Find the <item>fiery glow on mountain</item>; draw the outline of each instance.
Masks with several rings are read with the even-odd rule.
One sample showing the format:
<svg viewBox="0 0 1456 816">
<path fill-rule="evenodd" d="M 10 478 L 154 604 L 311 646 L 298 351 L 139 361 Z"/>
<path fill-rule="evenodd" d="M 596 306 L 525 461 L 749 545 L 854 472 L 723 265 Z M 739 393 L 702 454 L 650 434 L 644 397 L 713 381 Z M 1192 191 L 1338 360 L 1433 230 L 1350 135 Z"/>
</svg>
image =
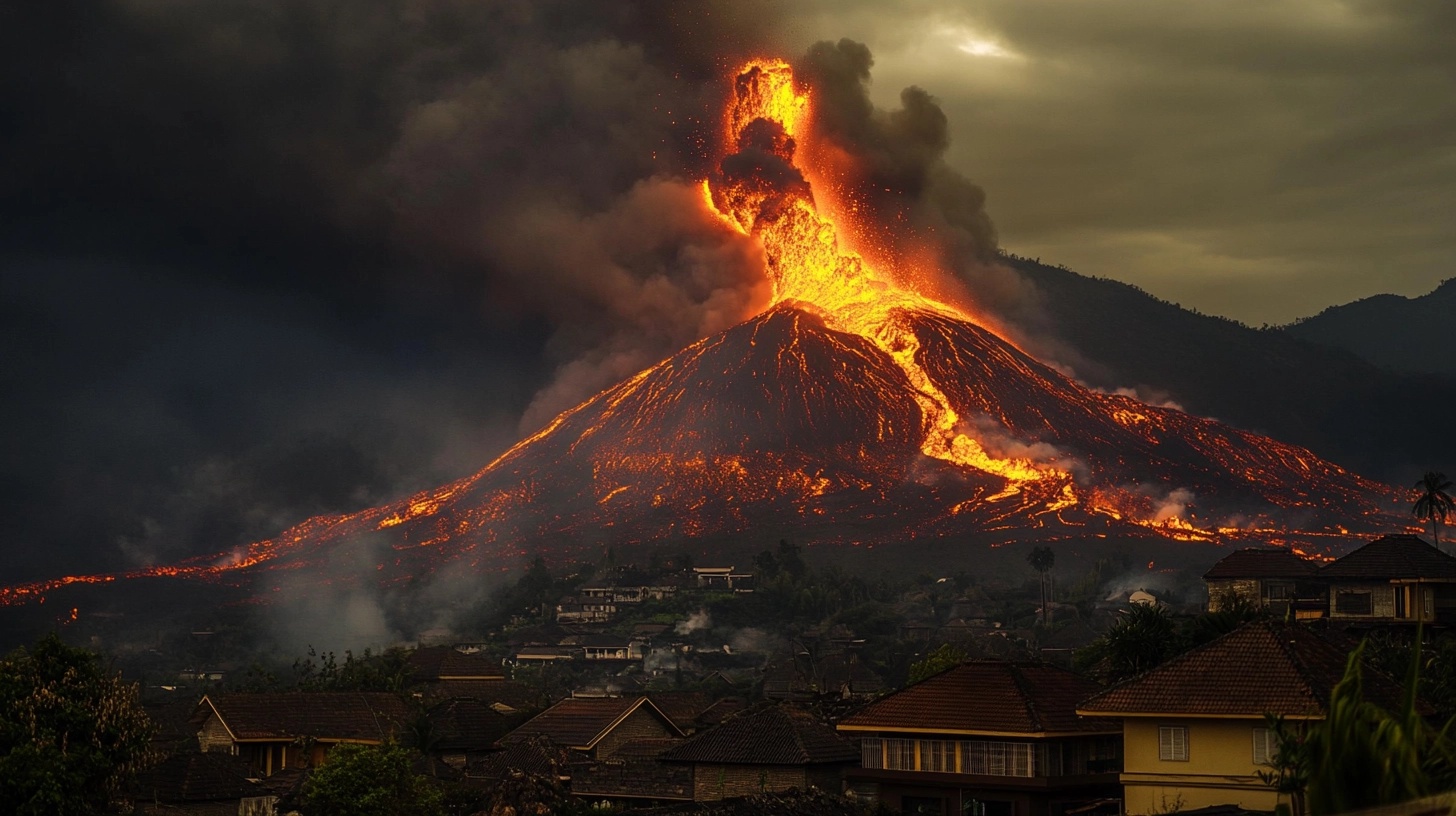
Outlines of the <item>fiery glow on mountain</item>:
<svg viewBox="0 0 1456 816">
<path fill-rule="evenodd" d="M 268 540 L 206 558 L 114 575 L 73 576 L 0 589 L 0 605 L 35 602 L 66 586 L 109 583 L 119 578 L 184 578 L 252 586 L 259 595 L 275 570 L 311 570 L 327 576 L 331 557 L 383 552 L 378 579 L 384 585 L 422 579 L 451 564 L 482 572 L 505 570 L 530 551 L 563 561 L 601 546 L 693 543 L 703 549 L 757 535 L 790 535 L 808 544 L 875 545 L 969 537 L 983 544 L 1138 536 L 1183 542 L 1278 544 L 1317 554 L 1353 542 L 1353 537 L 1408 528 L 1399 493 L 1324 461 L 1308 450 L 1124 396 L 1091 391 L 998 335 L 965 307 L 937 300 L 872 265 L 841 242 L 846 230 L 858 240 L 877 234 L 836 206 L 833 218 L 817 204 L 800 142 L 813 134 L 813 103 L 786 63 L 763 59 L 734 76 L 718 170 L 701 186 L 703 212 L 762 244 L 773 295 L 767 311 L 737 326 L 710 336 L 567 411 L 468 478 L 357 514 L 313 518 Z"/>
</svg>

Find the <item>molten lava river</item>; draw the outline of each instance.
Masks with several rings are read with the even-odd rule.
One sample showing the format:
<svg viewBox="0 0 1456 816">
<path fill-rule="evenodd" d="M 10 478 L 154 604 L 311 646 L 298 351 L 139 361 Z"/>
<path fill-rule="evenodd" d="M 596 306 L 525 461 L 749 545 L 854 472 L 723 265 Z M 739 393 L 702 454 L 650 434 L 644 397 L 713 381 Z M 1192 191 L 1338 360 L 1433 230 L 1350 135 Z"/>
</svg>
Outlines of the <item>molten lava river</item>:
<svg viewBox="0 0 1456 816">
<path fill-rule="evenodd" d="M 614 545 L 695 542 L 705 549 L 731 539 L 793 537 L 802 543 L 875 546 L 952 538 L 985 544 L 1134 536 L 1226 544 L 1265 543 L 1322 553 L 1368 535 L 1406 529 L 1400 494 L 1321 459 L 1310 451 L 1173 410 L 1087 389 L 1008 342 L 987 320 L 875 268 L 841 239 L 854 207 L 815 201 L 811 98 L 783 61 L 756 61 L 735 77 L 718 171 L 703 183 L 703 206 L 762 245 L 774 296 L 768 309 L 749 321 L 701 341 L 563 414 L 470 477 L 388 506 L 310 520 L 277 536 L 221 555 L 118 575 L 73 576 L 0 589 L 0 606 L 35 601 L 61 586 L 172 576 L 263 587 L 274 570 L 326 569 L 329 558 L 384 538 L 389 556 L 379 567 L 381 583 L 408 581 L 454 561 L 485 572 L 511 568 L 530 550 L 560 559 Z"/>
</svg>

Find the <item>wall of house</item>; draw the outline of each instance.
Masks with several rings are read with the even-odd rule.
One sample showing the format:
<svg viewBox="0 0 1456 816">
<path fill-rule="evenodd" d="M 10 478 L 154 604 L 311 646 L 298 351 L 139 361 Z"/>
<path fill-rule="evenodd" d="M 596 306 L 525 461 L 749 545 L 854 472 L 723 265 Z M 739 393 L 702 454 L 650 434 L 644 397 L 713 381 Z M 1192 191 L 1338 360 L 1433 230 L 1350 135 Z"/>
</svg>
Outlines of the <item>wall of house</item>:
<svg viewBox="0 0 1456 816">
<path fill-rule="evenodd" d="M 1330 616 L 1332 619 L 1367 620 L 1373 618 L 1394 618 L 1396 611 L 1395 593 L 1397 588 L 1387 583 L 1382 584 L 1335 584 L 1331 587 L 1329 601 Z M 1356 615 L 1342 614 L 1338 609 L 1338 596 L 1343 591 L 1370 592 L 1372 597 L 1372 615 Z"/>
<path fill-rule="evenodd" d="M 1124 719 L 1124 772 L 1121 777 L 1124 786 L 1125 812 L 1131 816 L 1141 816 L 1189 810 L 1221 804 L 1233 804 L 1249 810 L 1273 811 L 1279 796 L 1258 778 L 1253 760 L 1254 729 L 1266 726 L 1262 719 L 1168 719 L 1139 717 Z M 1188 761 L 1160 760 L 1159 755 L 1159 729 L 1163 726 L 1183 726 L 1187 728 Z"/>
<path fill-rule="evenodd" d="M 639 739 L 656 739 L 675 736 L 661 720 L 643 704 L 596 744 L 594 754 L 597 759 L 609 758 L 623 742 Z"/>
<path fill-rule="evenodd" d="M 745 796 L 766 792 L 782 792 L 794 788 L 805 789 L 810 784 L 804 766 L 770 766 L 695 764 L 694 769 L 694 802 L 716 801 L 726 798 Z M 837 786 L 832 792 L 838 792 Z"/>
<path fill-rule="evenodd" d="M 202 752 L 212 752 L 235 753 L 233 741 L 226 728 L 215 713 L 210 713 L 198 734 L 199 745 Z"/>
</svg>

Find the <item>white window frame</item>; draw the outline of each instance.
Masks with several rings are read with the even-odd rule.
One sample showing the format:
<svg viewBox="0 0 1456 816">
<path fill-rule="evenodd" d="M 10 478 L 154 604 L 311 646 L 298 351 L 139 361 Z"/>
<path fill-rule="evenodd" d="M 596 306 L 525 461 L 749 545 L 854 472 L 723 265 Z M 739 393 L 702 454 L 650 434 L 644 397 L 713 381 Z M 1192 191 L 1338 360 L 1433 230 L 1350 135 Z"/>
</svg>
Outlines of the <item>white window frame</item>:
<svg viewBox="0 0 1456 816">
<path fill-rule="evenodd" d="M 1185 762 L 1189 761 L 1188 736 L 1188 726 L 1174 725 L 1159 726 L 1158 730 L 1159 742 L 1159 761 L 1176 761 Z"/>
<path fill-rule="evenodd" d="M 1252 761 L 1255 766 L 1265 766 L 1272 765 L 1279 748 L 1278 740 L 1273 729 L 1262 727 L 1254 727 L 1252 731 Z"/>
</svg>

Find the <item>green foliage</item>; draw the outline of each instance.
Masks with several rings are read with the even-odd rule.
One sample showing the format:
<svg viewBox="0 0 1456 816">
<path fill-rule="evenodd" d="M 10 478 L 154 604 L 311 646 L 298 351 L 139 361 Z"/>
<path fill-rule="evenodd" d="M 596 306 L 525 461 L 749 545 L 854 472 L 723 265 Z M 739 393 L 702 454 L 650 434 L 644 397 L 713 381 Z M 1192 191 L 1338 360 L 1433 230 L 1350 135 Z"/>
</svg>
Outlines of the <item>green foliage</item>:
<svg viewBox="0 0 1456 816">
<path fill-rule="evenodd" d="M 1299 727 L 1275 717 L 1270 719 L 1280 743 L 1272 771 L 1259 774 L 1266 782 L 1291 795 L 1296 816 L 1307 810 L 1309 816 L 1325 816 L 1409 801 L 1456 787 L 1456 747 L 1451 740 L 1450 723 L 1438 730 L 1423 719 L 1416 703 L 1421 661 L 1412 659 L 1406 679 L 1404 697 L 1397 711 L 1388 711 L 1364 698 L 1362 664 L 1366 644 L 1362 643 L 1349 657 L 1344 676 L 1331 695 L 1327 719 Z"/>
<path fill-rule="evenodd" d="M 412 771 L 412 753 L 397 745 L 370 746 L 343 744 L 331 749 L 325 761 L 310 777 L 302 796 L 302 813 L 306 816 L 440 816 L 444 813 L 442 793 L 428 780 Z"/>
<path fill-rule="evenodd" d="M 908 678 L 908 683 L 915 683 L 959 665 L 969 659 L 969 654 L 951 644 L 947 643 L 942 645 L 928 654 L 925 658 L 911 665 Z"/>
<path fill-rule="evenodd" d="M 136 686 L 105 670 L 96 654 L 68 646 L 51 634 L 29 649 L 17 650 L 0 661 L 0 812 L 17 816 L 65 816 L 105 812 L 145 756 L 154 729 L 138 701 Z"/>
<path fill-rule="evenodd" d="M 1098 671 L 1107 682 L 1117 682 L 1148 670 L 1181 652 L 1182 639 L 1178 627 L 1170 614 L 1158 605 L 1133 605 L 1121 619 L 1102 637 L 1077 656 L 1078 663 L 1084 669 Z"/>
</svg>

